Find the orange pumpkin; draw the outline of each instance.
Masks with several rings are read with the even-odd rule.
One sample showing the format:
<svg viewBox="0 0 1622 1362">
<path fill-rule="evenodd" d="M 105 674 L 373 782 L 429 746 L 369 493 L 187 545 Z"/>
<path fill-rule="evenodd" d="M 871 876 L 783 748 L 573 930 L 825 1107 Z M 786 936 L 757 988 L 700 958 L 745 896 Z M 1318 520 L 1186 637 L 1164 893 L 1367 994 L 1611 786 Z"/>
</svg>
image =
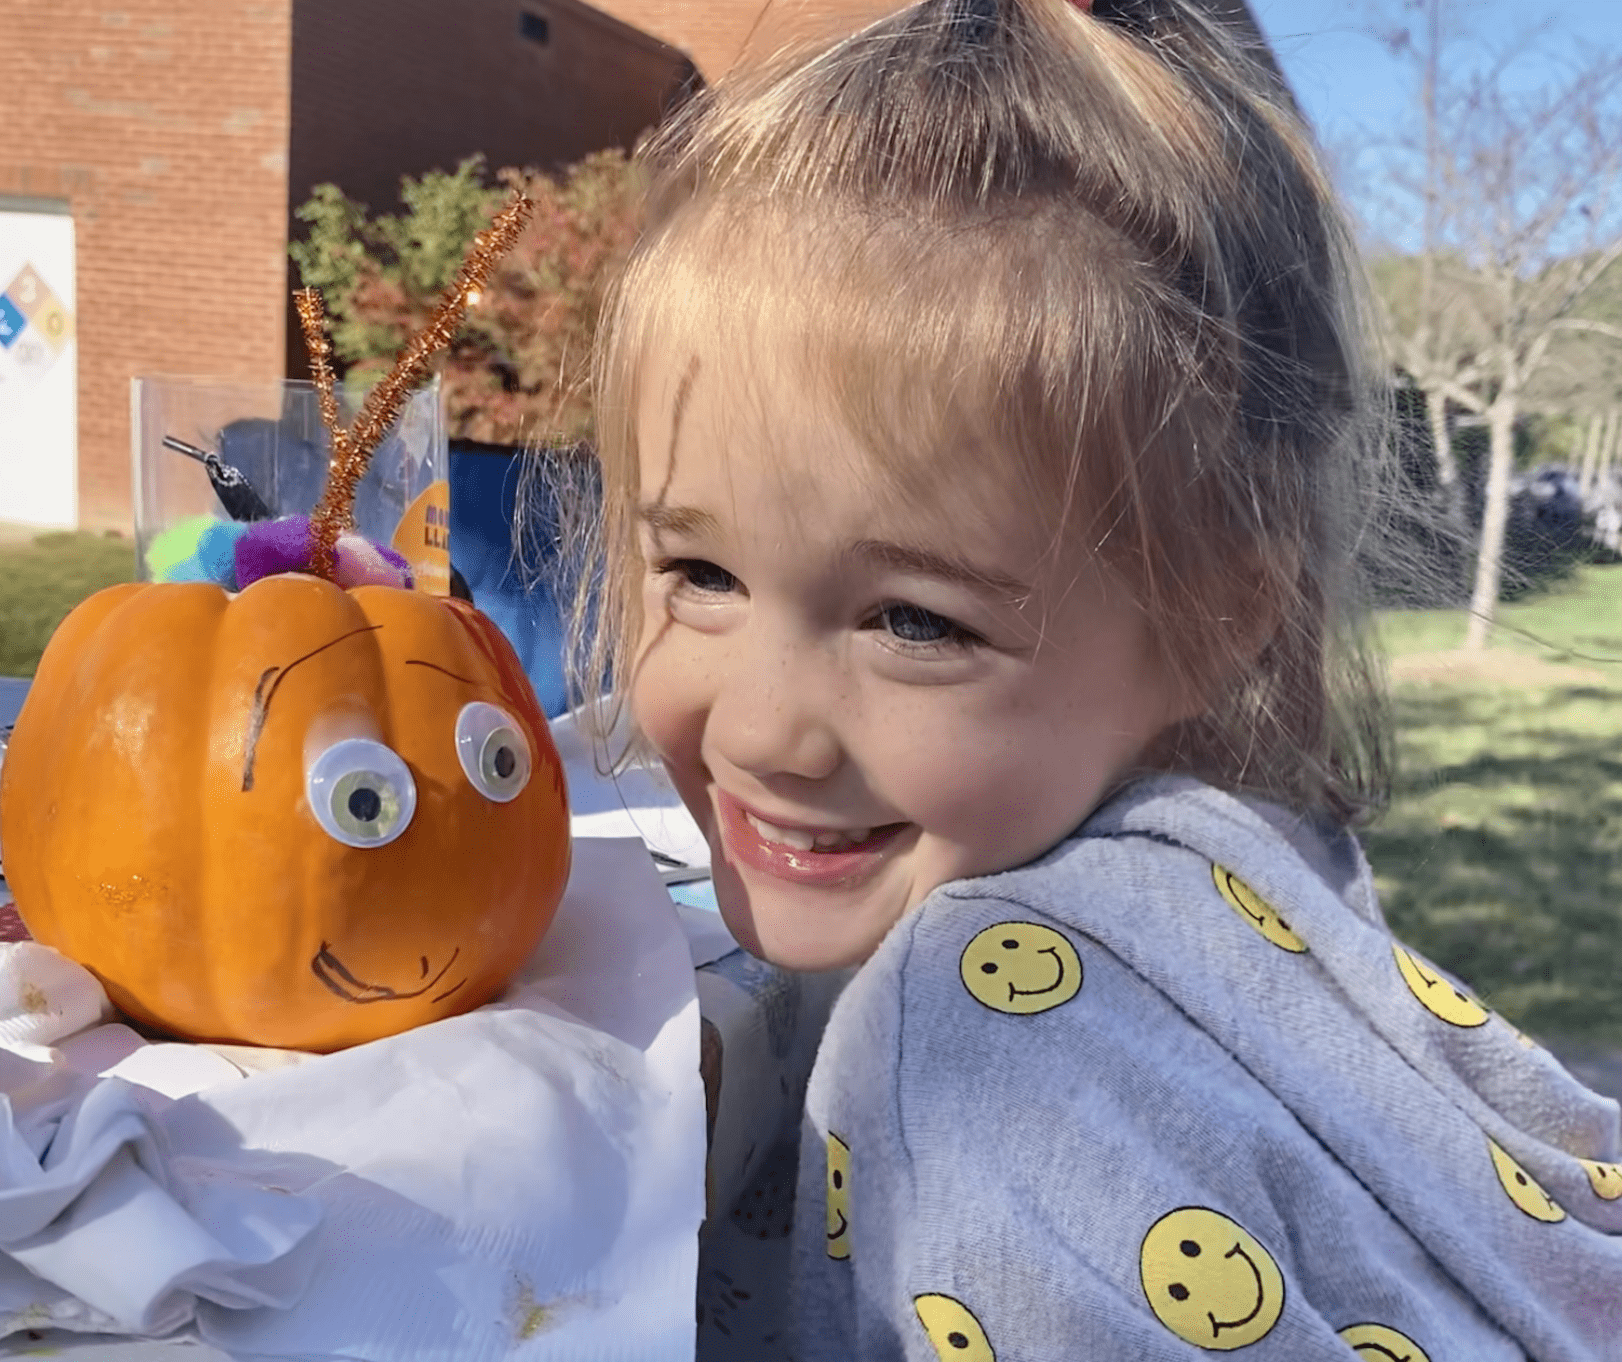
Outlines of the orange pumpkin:
<svg viewBox="0 0 1622 1362">
<path fill-rule="evenodd" d="M 466 603 L 384 586 L 345 590 L 317 577 L 292 574 L 261 579 L 235 597 L 210 584 L 116 586 L 89 598 L 62 623 L 46 650 L 7 751 L 0 787 L 7 878 L 31 933 L 93 971 L 117 1006 L 137 1020 L 186 1038 L 330 1051 L 466 1011 L 495 996 L 534 949 L 553 917 L 569 871 L 569 831 L 563 772 L 540 708 L 512 650 L 492 623 Z"/>
</svg>

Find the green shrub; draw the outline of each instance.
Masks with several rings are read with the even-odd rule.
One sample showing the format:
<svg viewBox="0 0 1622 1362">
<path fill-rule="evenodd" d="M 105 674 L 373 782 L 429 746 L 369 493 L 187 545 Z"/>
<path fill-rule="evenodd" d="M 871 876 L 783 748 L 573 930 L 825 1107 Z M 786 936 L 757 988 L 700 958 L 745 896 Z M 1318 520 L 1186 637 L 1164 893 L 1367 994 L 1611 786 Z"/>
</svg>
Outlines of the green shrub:
<svg viewBox="0 0 1622 1362">
<path fill-rule="evenodd" d="M 512 188 L 522 188 L 536 205 L 534 218 L 439 362 L 450 436 L 513 444 L 532 440 L 571 442 L 592 436 L 590 361 L 592 341 L 606 286 L 638 231 L 640 199 L 638 173 L 622 151 L 594 153 L 555 177 L 535 170 L 502 170 L 490 185 L 481 157 L 469 158 L 451 173 L 437 171 L 401 181 L 402 213 L 373 216 L 331 184 L 320 185 L 295 214 L 310 225 L 309 238 L 288 248 L 306 285 L 322 290 L 333 325 L 334 354 L 347 367 L 346 382 L 367 385 L 390 365 L 409 333 L 426 321 L 441 291 L 451 281 L 472 239 Z"/>
</svg>

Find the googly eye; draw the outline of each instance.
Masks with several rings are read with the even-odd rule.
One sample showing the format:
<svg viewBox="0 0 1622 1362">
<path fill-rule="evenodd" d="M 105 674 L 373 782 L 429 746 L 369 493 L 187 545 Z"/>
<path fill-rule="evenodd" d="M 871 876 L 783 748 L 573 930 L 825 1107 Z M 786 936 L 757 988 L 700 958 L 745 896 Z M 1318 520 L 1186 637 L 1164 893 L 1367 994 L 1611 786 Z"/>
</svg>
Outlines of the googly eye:
<svg viewBox="0 0 1622 1362">
<path fill-rule="evenodd" d="M 463 707 L 458 716 L 456 727 L 456 744 L 459 761 L 469 781 L 480 794 L 491 801 L 504 803 L 516 798 L 528 782 L 531 766 L 529 746 L 516 721 L 499 707 L 483 702 L 471 702 Z"/>
<path fill-rule="evenodd" d="M 378 848 L 398 838 L 410 824 L 416 805 L 416 787 L 406 763 L 387 746 L 369 739 L 345 739 L 324 750 L 307 768 L 306 789 L 308 803 L 322 829 L 337 842 L 355 848 Z"/>
</svg>

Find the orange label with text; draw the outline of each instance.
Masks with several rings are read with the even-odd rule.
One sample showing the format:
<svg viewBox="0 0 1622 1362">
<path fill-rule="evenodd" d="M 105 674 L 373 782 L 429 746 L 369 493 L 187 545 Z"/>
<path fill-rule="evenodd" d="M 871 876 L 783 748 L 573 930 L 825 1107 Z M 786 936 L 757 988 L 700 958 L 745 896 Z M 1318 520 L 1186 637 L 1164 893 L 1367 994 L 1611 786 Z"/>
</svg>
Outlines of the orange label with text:
<svg viewBox="0 0 1622 1362">
<path fill-rule="evenodd" d="M 392 547 L 409 562 L 417 590 L 443 596 L 450 594 L 449 483 L 445 480 L 438 480 L 429 485 L 404 512 L 394 533 Z"/>
</svg>

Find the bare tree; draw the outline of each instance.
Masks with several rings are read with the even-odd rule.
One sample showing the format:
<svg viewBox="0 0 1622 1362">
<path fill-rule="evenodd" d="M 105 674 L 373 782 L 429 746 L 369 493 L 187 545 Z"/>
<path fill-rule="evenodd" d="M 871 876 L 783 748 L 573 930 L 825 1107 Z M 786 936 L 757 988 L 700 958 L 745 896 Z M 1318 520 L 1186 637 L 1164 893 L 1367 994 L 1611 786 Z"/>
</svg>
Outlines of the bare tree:
<svg viewBox="0 0 1622 1362">
<path fill-rule="evenodd" d="M 1380 35 L 1390 49 L 1411 59 L 1418 77 L 1421 127 L 1418 176 L 1399 172 L 1392 181 L 1420 201 L 1421 235 L 1418 255 L 1407 262 L 1390 258 L 1376 274 L 1383 286 L 1379 293 L 1385 327 L 1398 361 L 1424 396 L 1443 511 L 1456 530 L 1464 528 L 1463 499 L 1448 417 L 1446 389 L 1470 368 L 1476 348 L 1475 338 L 1461 329 L 1459 311 L 1439 306 L 1437 271 L 1445 194 L 1440 141 L 1439 92 L 1444 35 L 1443 0 L 1403 0 L 1403 10 L 1423 9 L 1423 25 L 1399 24 Z"/>
<path fill-rule="evenodd" d="M 1579 331 L 1622 341 L 1622 327 L 1584 315 L 1593 288 L 1622 254 L 1622 59 L 1610 52 L 1568 63 L 1550 79 L 1529 83 L 1512 57 L 1455 76 L 1447 67 L 1444 16 L 1448 0 L 1419 0 L 1425 11 L 1425 39 L 1409 41 L 1420 72 L 1424 138 L 1408 157 L 1391 162 L 1391 187 L 1419 209 L 1424 235 L 1417 257 L 1384 263 L 1376 272 L 1393 351 L 1426 396 L 1436 445 L 1439 481 L 1457 515 L 1458 481 L 1446 419 L 1447 403 L 1484 417 L 1490 433 L 1490 456 L 1466 647 L 1484 648 L 1496 612 L 1516 429 L 1532 383 L 1561 334 Z"/>
</svg>

